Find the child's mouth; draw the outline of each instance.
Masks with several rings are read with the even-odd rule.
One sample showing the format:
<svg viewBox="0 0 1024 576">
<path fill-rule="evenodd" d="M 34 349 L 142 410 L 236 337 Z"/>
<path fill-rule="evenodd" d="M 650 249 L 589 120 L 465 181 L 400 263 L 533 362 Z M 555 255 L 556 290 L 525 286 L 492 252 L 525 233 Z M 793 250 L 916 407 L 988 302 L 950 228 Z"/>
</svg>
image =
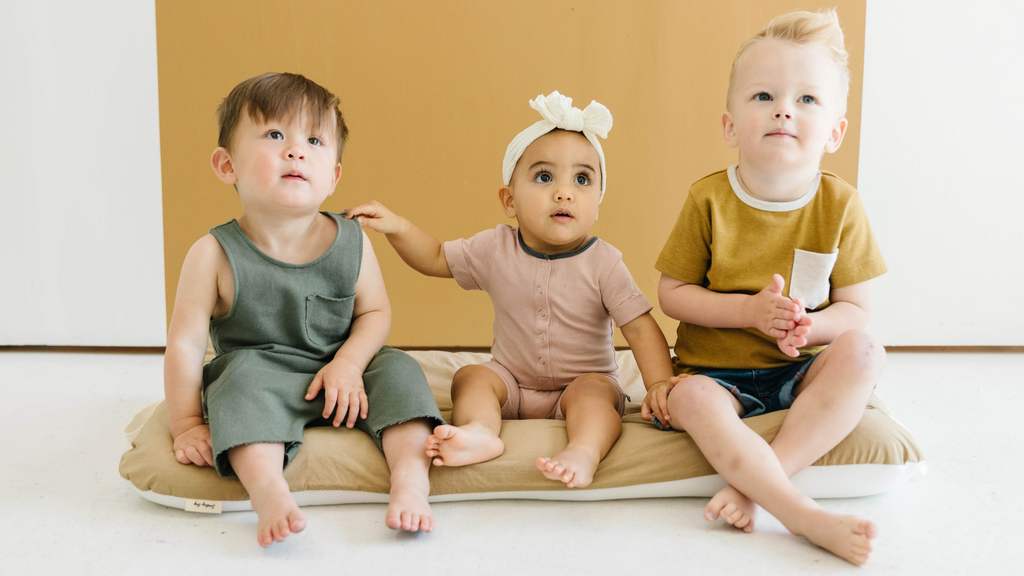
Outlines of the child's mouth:
<svg viewBox="0 0 1024 576">
<path fill-rule="evenodd" d="M 297 180 L 306 181 L 302 174 L 297 172 L 292 172 L 294 173 L 289 173 L 282 176 L 282 178 L 292 180 Z"/>
<path fill-rule="evenodd" d="M 563 223 L 571 221 L 573 217 L 570 211 L 566 210 L 559 210 L 550 216 L 557 221 Z"/>
</svg>

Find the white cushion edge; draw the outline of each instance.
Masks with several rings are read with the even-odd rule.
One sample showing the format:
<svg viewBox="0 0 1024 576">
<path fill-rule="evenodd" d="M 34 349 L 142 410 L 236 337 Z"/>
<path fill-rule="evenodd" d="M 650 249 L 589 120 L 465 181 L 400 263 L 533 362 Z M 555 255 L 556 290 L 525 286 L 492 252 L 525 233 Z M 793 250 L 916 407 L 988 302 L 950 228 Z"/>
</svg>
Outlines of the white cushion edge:
<svg viewBox="0 0 1024 576">
<path fill-rule="evenodd" d="M 806 469 L 793 477 L 794 484 L 808 496 L 817 499 L 862 497 L 888 491 L 914 478 L 926 475 L 928 466 L 923 462 L 907 462 L 901 465 L 863 464 L 828 466 L 816 466 Z M 592 490 L 518 491 L 454 494 L 429 497 L 431 503 L 481 500 L 504 500 L 593 501 L 652 498 L 689 497 L 711 497 L 727 484 L 719 475 L 705 476 L 675 481 Z M 321 490 L 294 492 L 293 496 L 299 506 L 374 503 L 386 504 L 389 498 L 386 494 L 358 491 Z M 132 487 L 144 499 L 168 507 L 184 510 L 186 499 L 140 490 Z M 251 502 L 247 501 L 222 501 L 223 512 L 252 511 Z"/>
</svg>

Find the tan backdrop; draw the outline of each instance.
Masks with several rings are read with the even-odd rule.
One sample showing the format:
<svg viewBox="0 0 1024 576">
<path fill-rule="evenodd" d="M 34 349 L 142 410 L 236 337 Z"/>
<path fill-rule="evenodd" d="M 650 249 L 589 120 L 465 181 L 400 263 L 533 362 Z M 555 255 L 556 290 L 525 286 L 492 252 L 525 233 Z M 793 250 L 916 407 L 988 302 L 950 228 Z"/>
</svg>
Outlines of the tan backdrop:
<svg viewBox="0 0 1024 576">
<path fill-rule="evenodd" d="M 191 244 L 211 228 L 242 213 L 234 190 L 217 181 L 208 162 L 218 136 L 214 109 L 234 84 L 268 70 L 302 73 L 339 95 L 351 133 L 340 184 L 323 209 L 335 211 L 375 198 L 443 240 L 467 236 L 506 221 L 497 199 L 503 153 L 512 136 L 539 118 L 527 100 L 556 89 L 583 106 L 595 99 L 611 109 L 615 125 L 604 144 L 608 169 L 607 193 L 594 233 L 620 249 L 633 276 L 655 306 L 655 315 L 672 344 L 675 324 L 656 310 L 658 273 L 652 268 L 693 180 L 735 162 L 735 151 L 724 146 L 720 127 L 729 70 L 737 46 L 776 15 L 793 10 L 837 5 L 851 55 L 850 128 L 840 152 L 825 159 L 824 166 L 856 185 L 861 101 L 865 0 L 833 0 L 824 4 L 778 0 L 566 1 L 349 1 L 157 0 L 157 24 L 167 304 L 170 316 L 182 261 Z M 490 346 L 493 315 L 486 294 L 461 290 L 454 281 L 423 277 L 405 266 L 382 237 L 370 232 L 388 287 L 395 317 L 389 343 L 398 346 Z"/>
</svg>

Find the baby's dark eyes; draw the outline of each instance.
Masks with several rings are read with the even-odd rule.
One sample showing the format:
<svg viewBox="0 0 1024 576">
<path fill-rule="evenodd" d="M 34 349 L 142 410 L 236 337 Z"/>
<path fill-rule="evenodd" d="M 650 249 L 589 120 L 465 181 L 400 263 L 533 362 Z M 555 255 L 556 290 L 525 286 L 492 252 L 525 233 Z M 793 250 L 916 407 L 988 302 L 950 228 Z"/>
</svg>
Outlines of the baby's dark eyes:
<svg viewBox="0 0 1024 576">
<path fill-rule="evenodd" d="M 546 172 L 539 172 L 535 177 L 535 182 L 542 183 L 549 183 L 553 181 L 553 180 L 550 174 Z"/>
<path fill-rule="evenodd" d="M 584 186 L 589 185 L 589 177 L 585 174 L 578 174 L 574 180 L 576 184 Z"/>
<path fill-rule="evenodd" d="M 771 101 L 771 97 L 768 93 L 764 92 L 762 92 L 755 95 L 754 99 L 758 101 Z"/>
<path fill-rule="evenodd" d="M 268 138 L 280 140 L 284 138 L 284 134 L 279 131 L 273 130 L 274 131 L 270 131 L 267 135 Z"/>
<path fill-rule="evenodd" d="M 800 98 L 800 102 L 804 104 L 813 104 L 817 101 L 816 100 L 813 96 L 807 95 L 805 95 Z"/>
<path fill-rule="evenodd" d="M 309 143 L 315 146 L 319 146 L 323 143 L 322 142 L 319 138 L 315 137 L 310 137 L 308 140 Z"/>
</svg>

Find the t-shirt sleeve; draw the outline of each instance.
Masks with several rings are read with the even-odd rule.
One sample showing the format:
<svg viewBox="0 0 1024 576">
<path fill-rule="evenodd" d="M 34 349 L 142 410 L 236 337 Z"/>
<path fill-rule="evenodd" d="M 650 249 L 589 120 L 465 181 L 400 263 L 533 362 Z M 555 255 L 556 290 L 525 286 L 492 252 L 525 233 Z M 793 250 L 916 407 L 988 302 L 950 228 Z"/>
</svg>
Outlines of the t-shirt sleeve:
<svg viewBox="0 0 1024 576">
<path fill-rule="evenodd" d="M 601 292 L 603 303 L 617 326 L 621 327 L 626 324 L 644 314 L 651 311 L 653 307 L 633 279 L 621 258 L 618 257 L 601 283 Z"/>
<path fill-rule="evenodd" d="M 887 272 L 887 267 L 872 231 L 859 196 L 855 194 L 847 205 L 839 243 L 837 259 L 830 278 L 831 288 L 842 288 L 870 280 Z"/>
<path fill-rule="evenodd" d="M 673 229 L 655 264 L 657 270 L 675 279 L 691 284 L 705 285 L 707 272 L 710 265 L 711 255 L 711 236 L 707 216 L 691 192 L 687 198 Z"/>
<path fill-rule="evenodd" d="M 454 278 L 462 289 L 471 290 L 487 290 L 490 282 L 492 265 L 496 259 L 497 228 L 483 231 L 467 239 L 461 239 L 445 242 L 443 246 L 447 263 Z"/>
</svg>

